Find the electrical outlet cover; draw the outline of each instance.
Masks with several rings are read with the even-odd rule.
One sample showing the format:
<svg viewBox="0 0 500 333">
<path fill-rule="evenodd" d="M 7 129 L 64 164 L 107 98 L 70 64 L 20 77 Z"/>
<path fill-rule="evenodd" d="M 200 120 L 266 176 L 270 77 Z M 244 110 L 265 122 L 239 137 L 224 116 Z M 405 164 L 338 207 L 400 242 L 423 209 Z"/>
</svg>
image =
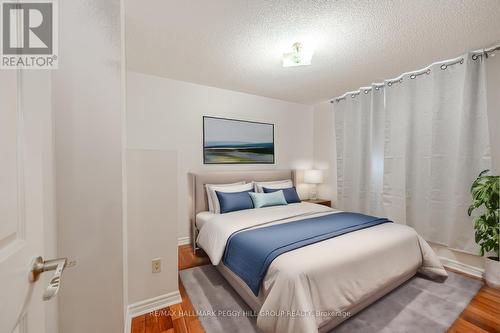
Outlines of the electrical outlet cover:
<svg viewBox="0 0 500 333">
<path fill-rule="evenodd" d="M 152 273 L 157 273 L 161 272 L 161 258 L 157 258 L 152 260 Z"/>
</svg>

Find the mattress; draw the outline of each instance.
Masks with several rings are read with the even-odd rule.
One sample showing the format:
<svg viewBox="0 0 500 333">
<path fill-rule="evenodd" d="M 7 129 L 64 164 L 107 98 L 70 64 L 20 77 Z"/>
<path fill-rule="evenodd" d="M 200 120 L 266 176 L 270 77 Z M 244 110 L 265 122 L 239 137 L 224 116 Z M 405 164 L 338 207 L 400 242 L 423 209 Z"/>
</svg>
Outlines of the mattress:
<svg viewBox="0 0 500 333">
<path fill-rule="evenodd" d="M 212 218 L 217 215 L 217 214 L 207 211 L 203 211 L 205 212 L 201 212 L 196 215 L 196 227 L 200 230 L 206 222 L 210 220 Z"/>
<path fill-rule="evenodd" d="M 260 310 L 257 319 L 257 325 L 262 332 L 316 332 L 330 329 L 345 319 L 336 314 L 341 313 L 358 311 L 409 278 L 418 271 L 432 278 L 448 275 L 428 244 L 410 227 L 395 223 L 388 223 L 357 231 L 299 248 L 281 255 L 272 262 L 267 271 L 257 297 L 252 294 L 242 280 L 223 265 L 221 260 L 228 238 L 234 233 L 244 229 L 255 228 L 328 214 L 337 212 L 331 208 L 309 203 L 295 204 L 221 214 L 206 221 L 201 228 L 198 238 L 198 242 L 222 274 L 252 308 Z"/>
</svg>

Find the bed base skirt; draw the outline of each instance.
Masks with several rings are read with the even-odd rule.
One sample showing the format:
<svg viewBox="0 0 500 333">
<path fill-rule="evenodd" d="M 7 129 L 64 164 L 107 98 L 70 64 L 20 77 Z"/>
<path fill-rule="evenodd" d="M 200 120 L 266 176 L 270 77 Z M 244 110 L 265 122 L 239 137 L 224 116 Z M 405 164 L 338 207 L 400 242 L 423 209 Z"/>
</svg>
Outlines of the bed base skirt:
<svg viewBox="0 0 500 333">
<path fill-rule="evenodd" d="M 215 266 L 216 268 L 232 287 L 242 298 L 249 307 L 255 312 L 259 311 L 263 303 L 263 299 L 255 296 L 246 283 L 242 280 L 234 273 L 221 262 L 219 265 Z"/>
</svg>

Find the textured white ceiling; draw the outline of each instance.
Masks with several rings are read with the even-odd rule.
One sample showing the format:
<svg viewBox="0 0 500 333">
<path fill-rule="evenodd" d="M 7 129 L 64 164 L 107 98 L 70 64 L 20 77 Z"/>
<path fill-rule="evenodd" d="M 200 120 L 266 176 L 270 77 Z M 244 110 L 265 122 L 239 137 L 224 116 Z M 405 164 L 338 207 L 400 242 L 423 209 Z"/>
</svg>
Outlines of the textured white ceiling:
<svg viewBox="0 0 500 333">
<path fill-rule="evenodd" d="M 396 76 L 405 71 L 417 69 L 432 62 L 457 56 L 468 50 L 485 47 L 500 42 L 500 0 L 340 0 L 336 1 L 314 0 L 153 0 L 147 1 L 125 0 L 127 67 L 131 70 L 165 77 L 307 104 L 322 101 L 367 84 Z M 311 66 L 287 68 L 281 66 L 281 56 L 296 41 L 314 45 L 315 51 Z"/>
</svg>

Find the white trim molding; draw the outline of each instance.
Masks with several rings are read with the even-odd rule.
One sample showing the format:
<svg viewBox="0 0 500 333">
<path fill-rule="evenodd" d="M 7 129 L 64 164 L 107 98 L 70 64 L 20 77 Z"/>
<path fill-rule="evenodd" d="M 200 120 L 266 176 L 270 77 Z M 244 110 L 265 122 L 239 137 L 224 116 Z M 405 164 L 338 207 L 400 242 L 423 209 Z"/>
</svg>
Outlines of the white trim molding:
<svg viewBox="0 0 500 333">
<path fill-rule="evenodd" d="M 178 246 L 184 245 L 191 244 L 191 239 L 188 235 L 187 237 L 179 237 L 178 240 Z"/>
<path fill-rule="evenodd" d="M 182 302 L 182 300 L 179 290 L 173 292 L 152 298 L 141 301 L 131 304 L 127 306 L 127 310 L 125 328 L 125 333 L 130 333 L 131 329 L 131 323 L 133 318 L 139 316 L 164 308 L 171 305 L 177 304 Z"/>
<path fill-rule="evenodd" d="M 484 273 L 484 269 L 483 269 L 473 266 L 466 264 L 450 259 L 440 256 L 439 258 L 443 266 L 456 270 L 460 272 L 480 278 L 483 278 Z"/>
</svg>

